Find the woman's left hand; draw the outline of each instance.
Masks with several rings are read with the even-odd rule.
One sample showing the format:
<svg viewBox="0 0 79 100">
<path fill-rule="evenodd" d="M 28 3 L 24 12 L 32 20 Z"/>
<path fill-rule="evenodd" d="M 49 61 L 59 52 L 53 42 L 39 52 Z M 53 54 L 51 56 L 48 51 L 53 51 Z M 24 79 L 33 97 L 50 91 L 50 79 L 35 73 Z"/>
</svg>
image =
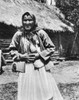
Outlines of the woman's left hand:
<svg viewBox="0 0 79 100">
<path fill-rule="evenodd" d="M 30 59 L 29 60 L 32 58 L 32 61 L 34 61 L 39 58 L 39 54 L 37 53 L 30 53 L 29 56 Z"/>
</svg>

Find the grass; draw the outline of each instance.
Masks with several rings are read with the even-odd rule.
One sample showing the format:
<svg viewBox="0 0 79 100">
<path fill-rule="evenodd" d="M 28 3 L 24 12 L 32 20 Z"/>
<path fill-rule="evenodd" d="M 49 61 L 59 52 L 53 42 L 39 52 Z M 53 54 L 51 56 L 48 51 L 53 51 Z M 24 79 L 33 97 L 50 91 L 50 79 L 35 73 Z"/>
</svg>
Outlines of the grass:
<svg viewBox="0 0 79 100">
<path fill-rule="evenodd" d="M 16 73 L 11 72 L 11 69 L 10 71 L 11 67 L 9 66 L 7 66 L 6 70 L 0 77 L 0 82 L 1 80 L 1 76 L 2 78 L 2 79 L 8 81 L 4 83 L 1 83 L 0 86 L 0 100 L 17 100 L 17 91 L 18 93 L 17 88 L 17 82 L 14 80 L 13 82 L 13 78 L 16 79 L 18 78 L 18 74 Z M 79 100 L 79 82 L 78 81 L 75 83 L 58 83 L 58 87 L 64 99 L 65 100 Z M 57 66 L 56 69 L 52 71 L 55 71 L 56 70 L 58 73 L 57 69 L 61 69 L 66 68 L 70 66 L 71 66 L 71 69 L 76 68 L 75 65 L 79 65 L 79 62 L 71 62 L 69 61 L 68 63 L 64 62 L 64 64 L 60 64 L 60 66 Z M 78 76 L 77 78 L 79 79 Z M 7 77 L 7 80 L 6 79 Z"/>
<path fill-rule="evenodd" d="M 65 100 L 79 100 L 79 81 L 78 83 L 64 84 L 58 84 L 58 86 L 62 95 Z"/>
<path fill-rule="evenodd" d="M 59 82 L 58 86 L 61 93 L 64 99 L 65 100 L 79 100 L 79 83 L 65 84 L 60 84 Z M 13 83 L 1 84 L 0 87 L 0 100 L 17 100 L 17 83 L 15 82 Z"/>
<path fill-rule="evenodd" d="M 7 84 L 1 84 L 0 87 L 0 100 L 16 100 L 17 96 L 17 83 L 9 83 Z"/>
</svg>

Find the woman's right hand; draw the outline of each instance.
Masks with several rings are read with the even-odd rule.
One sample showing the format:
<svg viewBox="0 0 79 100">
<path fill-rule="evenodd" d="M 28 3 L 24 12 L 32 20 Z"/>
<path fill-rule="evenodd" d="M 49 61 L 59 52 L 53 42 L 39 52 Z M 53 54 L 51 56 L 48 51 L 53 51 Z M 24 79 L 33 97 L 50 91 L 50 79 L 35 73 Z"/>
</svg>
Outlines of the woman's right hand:
<svg viewBox="0 0 79 100">
<path fill-rule="evenodd" d="M 13 57 L 13 61 L 20 61 L 20 56 L 23 55 L 17 52 L 15 52 Z"/>
</svg>

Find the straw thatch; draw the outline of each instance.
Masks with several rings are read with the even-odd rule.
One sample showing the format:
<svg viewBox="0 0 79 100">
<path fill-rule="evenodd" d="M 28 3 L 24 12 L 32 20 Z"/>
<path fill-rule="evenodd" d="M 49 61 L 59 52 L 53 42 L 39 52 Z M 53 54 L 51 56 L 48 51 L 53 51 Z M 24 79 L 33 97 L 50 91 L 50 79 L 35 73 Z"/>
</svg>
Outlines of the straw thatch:
<svg viewBox="0 0 79 100">
<path fill-rule="evenodd" d="M 57 31 L 64 31 L 66 30 L 73 31 L 72 28 L 64 23 L 58 18 L 53 9 L 51 9 L 45 5 L 41 3 L 37 3 L 36 1 L 32 0 L 0 0 L 0 22 L 3 22 L 9 25 L 11 24 L 15 26 L 19 26 L 17 27 L 21 26 L 21 17 L 24 12 L 28 11 L 32 13 L 36 16 L 38 24 L 39 27 L 52 30 Z"/>
</svg>

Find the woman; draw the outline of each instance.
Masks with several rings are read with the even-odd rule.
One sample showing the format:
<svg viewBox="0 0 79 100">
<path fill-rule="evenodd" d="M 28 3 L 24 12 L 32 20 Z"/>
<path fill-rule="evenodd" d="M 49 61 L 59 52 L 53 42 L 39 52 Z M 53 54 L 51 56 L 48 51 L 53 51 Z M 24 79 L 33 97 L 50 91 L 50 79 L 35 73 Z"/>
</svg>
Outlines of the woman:
<svg viewBox="0 0 79 100">
<path fill-rule="evenodd" d="M 25 62 L 25 72 L 23 73 L 19 73 L 18 86 L 18 100 L 63 100 L 63 99 L 59 91 L 54 79 L 53 78 L 50 72 L 48 71 L 46 71 L 46 67 L 50 61 L 50 55 L 54 52 L 55 48 L 53 43 L 52 42 L 49 37 L 44 30 L 38 30 L 37 27 L 36 20 L 35 16 L 31 14 L 28 12 L 27 12 L 23 14 L 22 18 L 22 22 L 23 28 L 15 33 L 12 39 L 10 46 L 11 49 L 15 48 L 16 50 L 15 52 L 13 49 L 12 54 L 13 55 L 15 55 L 14 60 L 24 60 Z M 49 66 L 50 67 L 49 65 L 48 69 L 49 71 Z"/>
</svg>

